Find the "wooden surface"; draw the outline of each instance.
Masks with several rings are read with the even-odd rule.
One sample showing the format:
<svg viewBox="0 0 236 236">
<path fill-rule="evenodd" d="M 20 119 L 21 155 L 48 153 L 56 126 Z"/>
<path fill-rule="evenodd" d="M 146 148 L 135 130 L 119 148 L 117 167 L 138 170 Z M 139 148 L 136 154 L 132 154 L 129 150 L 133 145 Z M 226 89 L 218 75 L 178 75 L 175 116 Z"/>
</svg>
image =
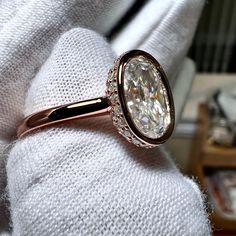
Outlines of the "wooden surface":
<svg viewBox="0 0 236 236">
<path fill-rule="evenodd" d="M 196 176 L 199 180 L 201 184 L 203 189 L 207 192 L 205 177 L 208 168 L 214 169 L 215 168 L 226 168 L 224 167 L 236 168 L 236 148 L 226 148 L 214 146 L 207 144 L 207 139 L 209 122 L 208 113 L 208 108 L 206 104 L 202 104 L 199 106 L 198 117 L 198 126 L 196 134 L 194 140 L 192 148 L 191 157 L 191 164 L 190 169 L 192 174 Z M 210 218 L 214 226 L 217 230 L 216 233 L 224 233 L 227 235 L 236 235 L 236 215 L 228 214 L 224 212 L 214 203 L 214 209 L 213 213 Z M 226 234 L 228 232 L 224 232 L 221 230 L 231 230 L 230 234 Z M 218 235 L 223 235 L 225 234 L 215 234 Z"/>
<path fill-rule="evenodd" d="M 205 166 L 220 167 L 236 167 L 236 152 L 234 149 L 230 148 L 226 148 L 210 146 L 211 145 L 206 145 L 203 147 L 204 159 L 202 160 Z"/>
</svg>

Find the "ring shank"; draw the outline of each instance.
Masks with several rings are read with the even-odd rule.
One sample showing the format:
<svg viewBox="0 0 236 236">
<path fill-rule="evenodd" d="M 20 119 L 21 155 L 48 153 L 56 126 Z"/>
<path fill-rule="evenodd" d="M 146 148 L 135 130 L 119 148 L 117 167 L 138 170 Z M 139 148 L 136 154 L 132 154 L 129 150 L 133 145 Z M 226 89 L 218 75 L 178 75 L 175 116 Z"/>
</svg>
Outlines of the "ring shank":
<svg viewBox="0 0 236 236">
<path fill-rule="evenodd" d="M 90 100 L 81 101 L 60 106 L 59 106 L 38 112 L 23 119 L 22 123 L 19 126 L 17 130 L 17 137 L 22 137 L 26 134 L 37 129 L 46 127 L 51 126 L 55 124 L 59 124 L 64 123 L 68 121 L 84 118 L 95 116 L 104 115 L 108 113 L 110 108 L 109 102 L 107 97 L 98 97 L 100 98 L 88 99 Z"/>
</svg>

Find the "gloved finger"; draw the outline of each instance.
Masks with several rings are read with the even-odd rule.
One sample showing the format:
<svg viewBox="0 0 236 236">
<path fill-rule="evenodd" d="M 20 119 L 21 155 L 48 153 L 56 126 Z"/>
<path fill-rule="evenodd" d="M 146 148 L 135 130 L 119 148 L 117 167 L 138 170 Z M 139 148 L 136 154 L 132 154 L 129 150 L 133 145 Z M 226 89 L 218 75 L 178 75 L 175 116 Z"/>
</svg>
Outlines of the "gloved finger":
<svg viewBox="0 0 236 236">
<path fill-rule="evenodd" d="M 12 140 L 15 136 L 17 126 L 23 117 L 23 108 L 27 89 L 32 79 L 50 54 L 52 48 L 62 33 L 78 25 L 89 27 L 104 33 L 109 30 L 131 5 L 135 0 L 123 0 L 118 2 L 113 0 L 95 1 L 84 1 L 80 0 L 74 1 L 67 1 L 63 0 L 57 1 L 38 1 L 32 0 L 28 1 L 22 0 L 14 1 L 9 0 L 5 1 L 0 1 L 0 93 L 0 143 L 7 143 L 1 146 L 0 153 L 0 162 L 3 162 L 3 155 L 5 148 Z M 3 174 L 0 177 L 0 184 L 6 181 Z M 5 191 L 0 188 L 0 192 Z"/>
<path fill-rule="evenodd" d="M 135 48 L 139 48 L 149 52 L 156 57 L 163 67 L 170 79 L 177 75 L 176 74 L 180 65 L 188 50 L 204 3 L 204 0 L 180 0 L 182 1 L 168 0 L 164 1 L 158 0 L 150 0 L 145 6 L 127 26 L 116 36 L 112 42 L 113 47 L 116 52 L 119 53 Z"/>
<path fill-rule="evenodd" d="M 25 0 L 17 1 L 2 0 L 0 3 L 0 30 L 2 29 L 3 25 L 7 23 L 16 13 L 20 7 L 22 7 L 25 3 L 26 2 Z"/>
<path fill-rule="evenodd" d="M 72 6 L 76 8 L 80 12 L 79 15 L 84 17 L 80 19 L 81 25 L 90 28 L 92 28 L 102 34 L 106 33 L 112 29 L 123 15 L 127 12 L 130 7 L 134 4 L 135 0 L 117 1 L 111 0 L 89 1 L 75 0 L 70 2 L 62 0 L 56 2 L 50 1 L 42 1 L 38 2 L 34 0 L 26 1 L 28 0 L 19 0 L 15 1 L 5 0 L 0 1 L 0 29 L 13 18 L 23 10 L 24 12 L 30 10 L 30 5 L 34 4 L 37 9 L 39 7 L 47 11 L 47 8 L 60 8 L 61 11 L 65 10 L 64 15 L 65 13 L 64 21 L 68 17 L 68 13 L 74 14 L 71 11 L 67 12 L 68 7 Z"/>
<path fill-rule="evenodd" d="M 190 185 L 175 167 L 173 163 L 161 149 L 143 150 L 127 143 L 121 136 L 117 134 L 109 118 L 84 120 L 73 126 L 68 125 L 42 130 L 28 136 L 16 142 L 10 154 L 7 166 L 8 181 L 14 234 L 19 235 L 90 235 L 195 235 L 209 235 L 210 233 L 202 201 Z M 114 59 L 114 55 L 109 45 L 97 34 L 89 30 L 78 28 L 64 34 L 55 47 L 52 53 L 31 84 L 26 102 L 26 115 L 55 105 L 104 95 L 107 73 Z"/>
<path fill-rule="evenodd" d="M 10 142 L 15 134 L 17 125 L 23 117 L 23 109 L 27 87 L 33 77 L 38 69 L 43 63 L 50 53 L 51 48 L 54 44 L 61 33 L 77 24 L 79 13 L 68 3 L 67 8 L 63 9 L 63 1 L 51 2 L 50 8 L 43 1 L 29 1 L 20 7 L 20 1 L 4 1 L 1 5 L 0 47 L 0 123 L 0 143 L 6 144 L 1 146 L 0 152 L 1 172 L 0 181 L 3 187 L 6 180 L 4 173 L 4 154 L 7 146 Z M 0 197 L 4 196 L 4 189 L 0 188 L 2 193 Z"/>
<path fill-rule="evenodd" d="M 118 2 L 113 0 L 99 1 L 67 1 L 63 0 L 57 1 L 36 1 L 32 0 L 22 5 L 18 3 L 21 7 L 15 8 L 13 17 L 8 16 L 9 20 L 5 22 L 0 30 L 0 94 L 1 108 L 0 131 L 1 136 L 0 139 L 9 141 L 11 137 L 15 134 L 16 126 L 22 118 L 22 113 L 26 90 L 31 80 L 49 55 L 54 44 L 62 33 L 78 25 L 94 29 L 103 32 L 109 29 L 122 15 L 132 3 L 133 0 L 124 1 L 124 0 Z M 11 8 L 12 1 L 8 1 L 1 5 L 4 12 Z M 113 13 L 116 7 L 116 14 Z M 110 22 L 109 24 L 103 22 Z M 11 16 L 13 13 L 9 13 Z"/>
</svg>

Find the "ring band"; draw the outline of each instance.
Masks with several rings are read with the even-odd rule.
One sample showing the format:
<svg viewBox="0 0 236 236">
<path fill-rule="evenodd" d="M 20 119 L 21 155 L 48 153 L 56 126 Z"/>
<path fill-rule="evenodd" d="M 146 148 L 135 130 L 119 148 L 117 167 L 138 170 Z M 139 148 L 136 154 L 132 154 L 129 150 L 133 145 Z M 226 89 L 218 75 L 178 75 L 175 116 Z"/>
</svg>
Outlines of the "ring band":
<svg viewBox="0 0 236 236">
<path fill-rule="evenodd" d="M 85 118 L 95 116 L 107 114 L 109 112 L 110 106 L 106 97 L 102 97 L 98 98 L 88 100 L 72 103 L 65 105 L 59 106 L 42 111 L 29 116 L 24 119 L 21 124 L 18 128 L 17 135 L 18 137 L 22 137 L 28 133 L 38 129 L 54 125 L 81 118 Z"/>
<path fill-rule="evenodd" d="M 120 134 L 121 134 L 130 142 L 134 143 L 135 145 L 148 148 L 157 146 L 163 143 L 169 138 L 172 133 L 174 128 L 175 118 L 174 104 L 172 94 L 165 73 L 156 59 L 146 52 L 139 50 L 134 50 L 126 53 L 121 56 L 115 61 L 113 66 L 109 71 L 107 83 L 106 96 L 72 103 L 55 107 L 36 113 L 24 118 L 17 131 L 17 135 L 19 138 L 33 131 L 58 124 L 64 123 L 68 121 L 107 114 L 109 113 L 115 126 Z"/>
</svg>

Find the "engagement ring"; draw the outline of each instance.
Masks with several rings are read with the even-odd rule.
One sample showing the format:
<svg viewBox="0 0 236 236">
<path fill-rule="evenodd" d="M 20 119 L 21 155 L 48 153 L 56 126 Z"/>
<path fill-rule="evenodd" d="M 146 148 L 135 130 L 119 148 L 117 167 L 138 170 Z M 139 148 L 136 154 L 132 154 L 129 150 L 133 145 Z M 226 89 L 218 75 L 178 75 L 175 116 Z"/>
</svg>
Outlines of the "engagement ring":
<svg viewBox="0 0 236 236">
<path fill-rule="evenodd" d="M 126 53 L 119 57 L 114 63 L 108 74 L 106 96 L 55 107 L 30 115 L 24 119 L 18 129 L 17 136 L 21 137 L 32 131 L 57 124 L 64 123 L 68 121 L 100 115 L 110 114 L 112 121 L 118 132 L 130 142 L 138 146 L 148 148 L 157 146 L 163 143 L 169 138 L 173 131 L 175 120 L 175 116 L 174 105 L 171 91 L 165 74 L 162 68 L 155 58 L 146 52 L 139 50 L 134 50 Z"/>
</svg>

